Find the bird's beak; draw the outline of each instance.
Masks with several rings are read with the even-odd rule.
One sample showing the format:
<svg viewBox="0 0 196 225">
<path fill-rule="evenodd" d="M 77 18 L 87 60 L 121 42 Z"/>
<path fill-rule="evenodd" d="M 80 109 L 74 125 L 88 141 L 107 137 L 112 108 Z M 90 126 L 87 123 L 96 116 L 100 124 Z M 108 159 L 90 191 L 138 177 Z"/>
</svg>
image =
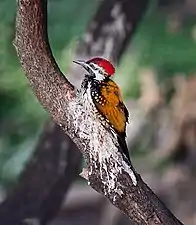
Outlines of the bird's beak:
<svg viewBox="0 0 196 225">
<path fill-rule="evenodd" d="M 89 63 L 88 65 L 85 61 L 81 60 L 74 60 L 76 61 L 72 61 L 75 63 L 82 66 L 82 67 L 90 73 L 88 74 L 94 76 L 94 73 L 92 69 L 89 65 Z"/>
</svg>

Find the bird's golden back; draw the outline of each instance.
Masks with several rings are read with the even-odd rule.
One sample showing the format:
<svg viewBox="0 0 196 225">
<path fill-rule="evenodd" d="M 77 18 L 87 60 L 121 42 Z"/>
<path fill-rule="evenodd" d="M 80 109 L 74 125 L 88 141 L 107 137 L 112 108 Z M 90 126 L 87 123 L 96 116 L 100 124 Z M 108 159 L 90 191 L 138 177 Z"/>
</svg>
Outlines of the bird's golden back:
<svg viewBox="0 0 196 225">
<path fill-rule="evenodd" d="M 123 103 L 121 93 L 119 88 L 115 82 L 111 80 L 107 81 L 102 81 L 101 85 L 100 86 L 100 101 L 95 101 L 95 104 L 97 108 L 100 112 L 109 122 L 109 123 L 114 129 L 117 133 L 121 134 L 125 134 L 126 124 L 127 120 L 128 122 L 128 112 L 124 104 Z"/>
</svg>

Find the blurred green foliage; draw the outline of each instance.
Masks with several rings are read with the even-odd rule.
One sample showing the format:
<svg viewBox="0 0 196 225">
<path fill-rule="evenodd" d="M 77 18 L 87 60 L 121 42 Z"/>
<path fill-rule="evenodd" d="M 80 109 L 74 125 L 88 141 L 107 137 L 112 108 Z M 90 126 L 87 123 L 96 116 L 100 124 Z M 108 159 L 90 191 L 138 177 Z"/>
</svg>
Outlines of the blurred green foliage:
<svg viewBox="0 0 196 225">
<path fill-rule="evenodd" d="M 30 156 L 41 131 L 43 122 L 47 119 L 47 115 L 37 101 L 29 87 L 26 79 L 21 70 L 12 42 L 14 34 L 15 0 L 0 0 L 0 102 L 1 106 L 0 111 L 0 181 L 5 185 L 14 180 L 21 170 L 25 162 Z M 179 72 L 187 74 L 196 70 L 196 39 L 193 34 L 196 29 L 196 18 L 192 17 L 185 20 L 182 25 L 182 29 L 175 32 L 168 32 L 168 26 L 169 20 L 167 12 L 160 12 L 157 8 L 149 11 L 138 29 L 132 42 L 122 60 L 119 68 L 117 68 L 117 74 L 115 78 L 122 88 L 125 96 L 137 98 L 140 94 L 139 77 L 138 75 L 141 68 L 146 67 L 150 67 L 156 70 L 160 76 L 160 80 Z M 97 1 L 93 0 L 83 0 L 82 4 L 77 0 L 68 1 L 62 0 L 49 0 L 48 8 L 49 16 L 49 38 L 54 55 L 61 69 L 65 72 L 71 62 L 78 40 L 83 33 L 88 22 L 96 10 L 97 5 Z"/>
<path fill-rule="evenodd" d="M 123 88 L 124 94 L 137 98 L 139 95 L 139 71 L 143 68 L 151 68 L 156 71 L 160 82 L 169 77 L 175 76 L 177 74 L 182 73 L 185 75 L 189 75 L 196 71 L 196 16 L 187 16 L 179 26 L 181 27 L 174 29 L 170 24 L 172 19 L 170 14 L 165 11 L 162 12 L 156 9 L 150 9 L 137 31 L 135 36 L 131 43 L 130 47 L 125 55 L 120 67 L 117 72 L 118 75 L 117 80 Z M 121 77 L 123 73 L 123 80 Z"/>
</svg>

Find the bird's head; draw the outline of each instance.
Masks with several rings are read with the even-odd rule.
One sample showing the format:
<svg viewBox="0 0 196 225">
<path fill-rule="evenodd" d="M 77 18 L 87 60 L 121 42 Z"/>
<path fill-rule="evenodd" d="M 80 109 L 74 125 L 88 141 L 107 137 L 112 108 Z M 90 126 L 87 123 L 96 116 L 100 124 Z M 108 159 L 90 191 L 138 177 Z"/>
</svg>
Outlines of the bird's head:
<svg viewBox="0 0 196 225">
<path fill-rule="evenodd" d="M 87 61 L 78 60 L 74 62 L 84 67 L 88 72 L 88 76 L 98 81 L 102 81 L 109 78 L 110 76 L 114 75 L 115 71 L 115 70 L 114 66 L 107 60 L 102 58 L 95 57 L 97 58 L 93 58 Z"/>
</svg>

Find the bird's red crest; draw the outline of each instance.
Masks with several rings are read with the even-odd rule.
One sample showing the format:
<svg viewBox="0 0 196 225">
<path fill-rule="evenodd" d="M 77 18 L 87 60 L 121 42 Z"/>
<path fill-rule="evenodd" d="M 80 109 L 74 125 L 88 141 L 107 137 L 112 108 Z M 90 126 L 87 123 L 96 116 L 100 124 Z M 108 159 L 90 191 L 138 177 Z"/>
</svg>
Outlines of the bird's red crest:
<svg viewBox="0 0 196 225">
<path fill-rule="evenodd" d="M 113 65 L 107 60 L 102 58 L 100 58 L 96 57 L 98 58 L 93 58 L 88 61 L 88 63 L 92 63 L 90 62 L 94 63 L 103 68 L 106 73 L 110 76 L 114 74 L 115 73 L 115 69 Z"/>
</svg>

